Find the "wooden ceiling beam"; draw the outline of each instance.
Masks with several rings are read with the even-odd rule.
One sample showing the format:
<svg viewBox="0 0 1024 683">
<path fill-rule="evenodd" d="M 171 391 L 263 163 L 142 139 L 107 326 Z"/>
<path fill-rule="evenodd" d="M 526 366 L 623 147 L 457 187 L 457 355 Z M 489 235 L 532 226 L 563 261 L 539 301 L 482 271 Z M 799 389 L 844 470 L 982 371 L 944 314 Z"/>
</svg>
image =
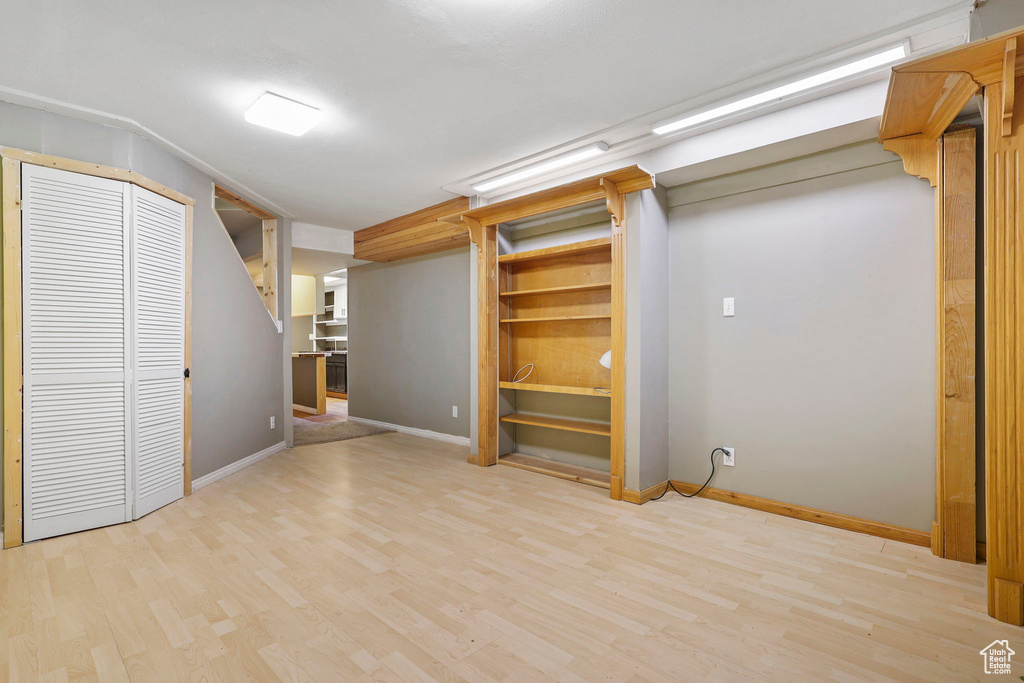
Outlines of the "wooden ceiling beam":
<svg viewBox="0 0 1024 683">
<path fill-rule="evenodd" d="M 469 207 L 469 198 L 460 197 L 354 232 L 354 257 L 363 260 L 385 262 L 441 251 L 468 245 L 469 241 L 466 231 L 450 224 L 439 222 L 438 217 L 457 211 L 466 211 Z"/>
<path fill-rule="evenodd" d="M 366 260 L 371 260 L 376 256 L 428 244 L 435 241 L 444 241 L 455 236 L 464 236 L 466 232 L 464 228 L 436 221 L 427 225 L 401 232 L 389 237 L 361 243 L 357 252 Z"/>
<path fill-rule="evenodd" d="M 354 232 L 356 241 L 367 241 L 405 230 L 409 228 L 434 222 L 438 217 L 460 211 L 469 210 L 469 197 L 458 197 L 363 229 Z"/>
<path fill-rule="evenodd" d="M 468 232 L 463 230 L 462 234 L 435 241 L 388 252 L 373 259 L 378 262 L 389 262 L 461 248 L 469 247 L 470 241 Z"/>
</svg>

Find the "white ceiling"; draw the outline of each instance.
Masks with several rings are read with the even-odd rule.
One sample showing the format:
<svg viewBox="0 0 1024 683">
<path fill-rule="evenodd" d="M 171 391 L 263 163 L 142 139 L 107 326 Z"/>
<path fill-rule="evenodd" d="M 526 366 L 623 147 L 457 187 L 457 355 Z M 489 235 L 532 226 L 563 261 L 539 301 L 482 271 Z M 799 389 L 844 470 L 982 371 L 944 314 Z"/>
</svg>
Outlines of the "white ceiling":
<svg viewBox="0 0 1024 683">
<path fill-rule="evenodd" d="M 177 0 L 170 2 L 117 0 L 0 2 L 0 25 L 5 26 L 0 86 L 132 119 L 285 210 L 301 221 L 353 230 L 450 198 L 441 186 L 786 65 L 854 44 L 963 3 L 959 0 L 563 0 L 259 0 Z M 323 109 L 324 122 L 299 139 L 245 123 L 242 112 L 266 89 Z"/>
</svg>

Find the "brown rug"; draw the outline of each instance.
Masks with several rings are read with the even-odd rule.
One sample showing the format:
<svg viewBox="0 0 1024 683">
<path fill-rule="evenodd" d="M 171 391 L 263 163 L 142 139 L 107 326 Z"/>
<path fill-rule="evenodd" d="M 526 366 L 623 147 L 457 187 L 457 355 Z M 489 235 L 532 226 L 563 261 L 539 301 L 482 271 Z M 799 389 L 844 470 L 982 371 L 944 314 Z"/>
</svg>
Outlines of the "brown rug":
<svg viewBox="0 0 1024 683">
<path fill-rule="evenodd" d="M 293 421 L 293 429 L 294 445 L 299 446 L 345 440 L 363 437 L 376 434 L 391 432 L 391 430 L 356 422 L 344 421 L 318 422 L 307 419 L 295 417 Z"/>
</svg>

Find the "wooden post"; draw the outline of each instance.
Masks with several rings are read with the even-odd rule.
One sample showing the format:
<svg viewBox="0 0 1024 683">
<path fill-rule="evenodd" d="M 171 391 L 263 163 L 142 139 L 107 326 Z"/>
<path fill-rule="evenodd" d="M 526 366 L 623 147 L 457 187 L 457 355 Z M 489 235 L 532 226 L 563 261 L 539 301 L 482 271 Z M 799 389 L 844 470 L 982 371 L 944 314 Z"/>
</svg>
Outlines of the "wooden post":
<svg viewBox="0 0 1024 683">
<path fill-rule="evenodd" d="M 612 354 L 610 472 L 610 497 L 615 500 L 623 500 L 625 468 L 625 426 L 626 356 L 625 352 L 626 316 L 625 300 L 626 296 L 626 222 L 624 214 L 624 198 L 616 186 L 606 187 L 609 209 L 612 214 L 612 245 L 611 340 Z"/>
<path fill-rule="evenodd" d="M 277 244 L 277 219 L 265 219 L 262 224 L 263 236 L 263 298 L 266 307 L 276 321 L 280 319 L 277 297 L 278 289 Z"/>
<path fill-rule="evenodd" d="M 976 310 L 975 294 L 976 262 L 976 133 L 972 126 L 955 126 L 942 137 L 941 179 L 936 190 L 940 200 L 937 206 L 938 344 L 938 412 L 936 536 L 933 540 L 933 551 L 942 557 L 972 563 L 977 562 L 976 523 Z"/>
<path fill-rule="evenodd" d="M 499 452 L 498 415 L 498 279 L 497 225 L 483 225 L 473 218 L 463 217 L 464 221 L 477 248 L 478 344 L 478 442 L 477 465 L 488 466 L 497 464 Z"/>
<path fill-rule="evenodd" d="M 23 524 L 23 493 L 22 484 L 23 462 L 22 419 L 23 376 L 22 365 L 21 207 L 21 162 L 5 157 L 2 161 L 2 190 L 0 196 L 2 203 L 3 255 L 3 404 L 4 439 L 3 444 L 4 486 L 4 515 L 3 524 L 5 549 L 21 545 Z"/>
<path fill-rule="evenodd" d="M 1004 136 L 1003 124 L 1006 120 L 1002 83 L 994 83 L 986 88 L 985 125 L 986 190 L 985 231 L 986 408 L 986 486 L 988 595 L 989 613 L 999 620 L 1024 626 L 1024 224 L 1020 160 L 1024 153 L 1024 98 L 1016 97 L 1011 111 L 1012 131 Z"/>
</svg>

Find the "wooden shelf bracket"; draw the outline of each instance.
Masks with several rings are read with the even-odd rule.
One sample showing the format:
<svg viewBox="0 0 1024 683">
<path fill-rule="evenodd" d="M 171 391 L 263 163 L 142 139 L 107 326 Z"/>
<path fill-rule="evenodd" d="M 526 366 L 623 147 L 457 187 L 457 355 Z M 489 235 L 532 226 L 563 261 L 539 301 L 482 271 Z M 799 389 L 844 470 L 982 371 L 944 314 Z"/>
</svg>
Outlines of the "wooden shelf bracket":
<svg viewBox="0 0 1024 683">
<path fill-rule="evenodd" d="M 606 198 L 607 210 L 611 215 L 616 227 L 621 227 L 624 221 L 625 205 L 625 197 L 620 191 L 618 185 L 607 178 L 602 178 L 600 182 Z"/>
<path fill-rule="evenodd" d="M 1017 41 L 1016 37 L 1011 37 L 1006 42 L 1003 63 L 1003 86 L 1002 109 L 1002 126 L 1001 133 L 1004 138 L 1012 134 L 1015 93 L 1015 70 Z"/>
</svg>

